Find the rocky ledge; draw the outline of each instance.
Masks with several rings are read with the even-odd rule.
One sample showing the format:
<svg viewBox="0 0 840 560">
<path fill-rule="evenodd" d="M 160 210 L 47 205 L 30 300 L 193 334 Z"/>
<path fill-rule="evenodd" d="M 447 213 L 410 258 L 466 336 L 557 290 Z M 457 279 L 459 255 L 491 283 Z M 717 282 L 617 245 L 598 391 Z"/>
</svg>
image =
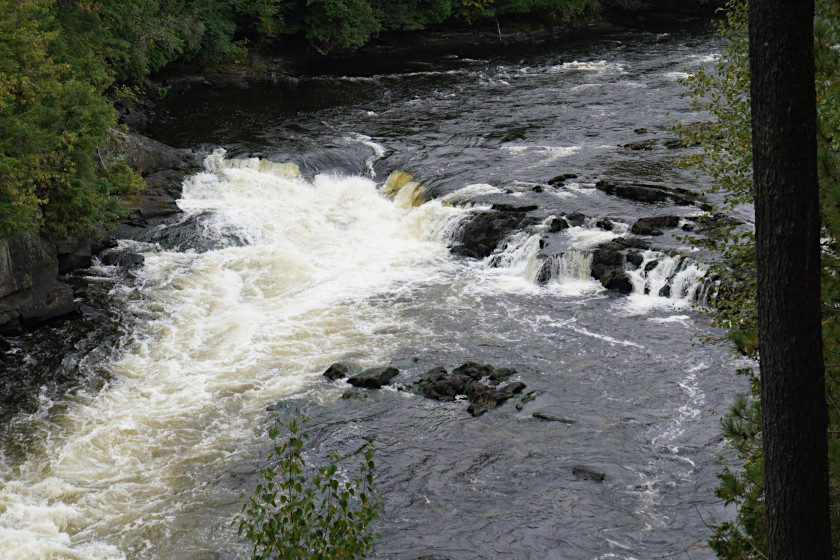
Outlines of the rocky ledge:
<svg viewBox="0 0 840 560">
<path fill-rule="evenodd" d="M 180 195 L 181 181 L 186 174 L 197 168 L 197 162 L 191 153 L 175 149 L 135 133 L 115 128 L 109 131 L 106 144 L 99 152 L 100 164 L 107 166 L 110 162 L 124 161 L 144 178 L 147 187 L 129 201 L 129 216 L 117 224 L 99 227 L 96 235 L 72 239 L 56 244 L 34 233 L 29 233 L 7 240 L 0 240 L 0 333 L 12 334 L 76 312 L 77 308 L 71 287 L 60 280 L 60 275 L 91 265 L 92 256 L 115 244 L 116 239 L 125 238 L 179 211 L 176 202 Z"/>
</svg>

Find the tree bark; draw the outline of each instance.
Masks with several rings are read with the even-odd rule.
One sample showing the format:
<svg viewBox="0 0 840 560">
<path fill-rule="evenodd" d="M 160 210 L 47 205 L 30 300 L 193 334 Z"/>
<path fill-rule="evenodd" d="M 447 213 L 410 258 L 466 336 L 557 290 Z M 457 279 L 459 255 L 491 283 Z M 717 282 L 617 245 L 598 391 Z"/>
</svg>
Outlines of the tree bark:
<svg viewBox="0 0 840 560">
<path fill-rule="evenodd" d="M 830 560 L 831 551 L 828 495 L 827 424 L 820 313 L 820 228 L 817 165 L 816 95 L 814 85 L 813 0 L 753 0 L 749 6 L 750 61 L 755 195 L 758 309 L 768 550 L 770 560 Z"/>
</svg>

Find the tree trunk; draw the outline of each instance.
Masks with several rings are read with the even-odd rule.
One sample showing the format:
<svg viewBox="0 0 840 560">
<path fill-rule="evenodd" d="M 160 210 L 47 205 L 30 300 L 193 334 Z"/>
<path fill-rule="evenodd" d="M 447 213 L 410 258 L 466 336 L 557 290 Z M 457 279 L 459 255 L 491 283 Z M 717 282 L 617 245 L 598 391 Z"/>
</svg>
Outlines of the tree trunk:
<svg viewBox="0 0 840 560">
<path fill-rule="evenodd" d="M 817 170 L 816 94 L 814 85 L 813 0 L 753 0 L 749 6 L 750 61 L 755 192 L 758 306 L 768 550 L 770 560 L 827 560 L 831 558 L 826 430 L 828 417 L 825 395 L 820 313 L 820 227 Z"/>
</svg>

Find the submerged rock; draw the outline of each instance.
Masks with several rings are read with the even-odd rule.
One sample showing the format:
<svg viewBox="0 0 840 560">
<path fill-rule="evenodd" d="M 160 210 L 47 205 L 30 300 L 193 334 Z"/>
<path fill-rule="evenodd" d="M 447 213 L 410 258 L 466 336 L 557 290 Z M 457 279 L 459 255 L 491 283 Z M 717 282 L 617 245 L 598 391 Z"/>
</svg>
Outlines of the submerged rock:
<svg viewBox="0 0 840 560">
<path fill-rule="evenodd" d="M 566 181 L 570 179 L 574 179 L 578 178 L 578 174 L 568 173 L 566 174 L 561 174 L 554 177 L 548 180 L 547 184 L 551 186 L 556 186 L 562 184 Z"/>
<path fill-rule="evenodd" d="M 399 369 L 388 366 L 368 369 L 356 375 L 349 378 L 348 381 L 352 386 L 369 389 L 378 389 L 387 384 L 396 376 L 399 374 Z"/>
<path fill-rule="evenodd" d="M 546 421 L 562 423 L 571 425 L 577 422 L 574 420 L 568 419 L 554 415 L 549 413 L 541 412 L 537 412 L 532 414 L 534 418 Z"/>
<path fill-rule="evenodd" d="M 599 482 L 605 480 L 605 473 L 600 472 L 588 467 L 584 466 L 575 466 L 572 470 L 572 474 L 576 476 L 585 480 L 593 480 Z"/>
</svg>

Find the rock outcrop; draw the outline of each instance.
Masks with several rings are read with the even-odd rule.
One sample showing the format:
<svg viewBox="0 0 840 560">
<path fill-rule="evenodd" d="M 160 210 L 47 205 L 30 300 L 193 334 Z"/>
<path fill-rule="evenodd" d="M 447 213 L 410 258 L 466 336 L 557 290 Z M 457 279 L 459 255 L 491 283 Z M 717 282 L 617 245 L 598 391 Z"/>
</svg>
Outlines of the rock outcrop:
<svg viewBox="0 0 840 560">
<path fill-rule="evenodd" d="M 33 326 L 71 313 L 76 309 L 71 288 L 58 280 L 59 265 L 55 245 L 34 233 L 28 233 L 8 240 L 0 240 L 0 332 L 14 332 L 23 327 Z"/>
</svg>

